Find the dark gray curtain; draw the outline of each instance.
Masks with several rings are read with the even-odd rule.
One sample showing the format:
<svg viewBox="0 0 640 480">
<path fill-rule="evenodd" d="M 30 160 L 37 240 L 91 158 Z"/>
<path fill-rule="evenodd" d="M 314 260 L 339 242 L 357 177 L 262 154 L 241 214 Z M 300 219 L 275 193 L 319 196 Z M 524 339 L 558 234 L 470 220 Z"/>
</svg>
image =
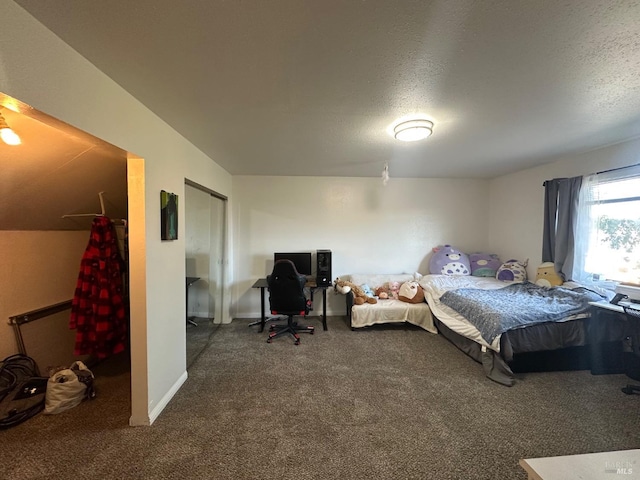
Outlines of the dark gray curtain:
<svg viewBox="0 0 640 480">
<path fill-rule="evenodd" d="M 544 181 L 545 193 L 542 262 L 553 262 L 557 273 L 565 280 L 569 280 L 573 268 L 574 252 L 574 242 L 577 220 L 577 213 L 580 189 L 582 182 L 582 177 L 562 178 Z"/>
</svg>

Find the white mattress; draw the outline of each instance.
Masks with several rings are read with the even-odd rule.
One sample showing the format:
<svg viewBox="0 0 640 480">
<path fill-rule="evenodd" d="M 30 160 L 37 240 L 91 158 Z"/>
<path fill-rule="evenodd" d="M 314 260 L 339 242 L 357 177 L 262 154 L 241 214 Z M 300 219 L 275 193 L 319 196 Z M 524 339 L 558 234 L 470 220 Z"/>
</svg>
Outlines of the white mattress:
<svg viewBox="0 0 640 480">
<path fill-rule="evenodd" d="M 392 299 L 378 300 L 378 304 L 372 304 L 354 305 L 352 309 L 352 316 L 351 323 L 353 328 L 359 328 L 376 324 L 395 323 L 407 322 L 420 327 L 432 333 L 437 333 L 431 312 L 426 303 L 414 304 Z"/>
</svg>

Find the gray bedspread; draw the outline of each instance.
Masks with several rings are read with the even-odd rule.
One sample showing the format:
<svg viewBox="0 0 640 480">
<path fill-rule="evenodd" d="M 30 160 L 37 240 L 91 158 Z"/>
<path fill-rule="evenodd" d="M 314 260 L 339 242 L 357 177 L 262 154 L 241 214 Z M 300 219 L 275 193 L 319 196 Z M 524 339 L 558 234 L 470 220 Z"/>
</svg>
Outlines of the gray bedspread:
<svg viewBox="0 0 640 480">
<path fill-rule="evenodd" d="M 589 308 L 588 302 L 602 300 L 602 296 L 585 288 L 542 287 L 529 282 L 513 284 L 496 290 L 489 290 L 465 288 L 447 291 L 439 300 L 463 316 L 478 329 L 484 340 L 491 344 L 497 336 L 509 330 L 540 323 L 558 321 L 571 316 L 587 312 Z"/>
</svg>

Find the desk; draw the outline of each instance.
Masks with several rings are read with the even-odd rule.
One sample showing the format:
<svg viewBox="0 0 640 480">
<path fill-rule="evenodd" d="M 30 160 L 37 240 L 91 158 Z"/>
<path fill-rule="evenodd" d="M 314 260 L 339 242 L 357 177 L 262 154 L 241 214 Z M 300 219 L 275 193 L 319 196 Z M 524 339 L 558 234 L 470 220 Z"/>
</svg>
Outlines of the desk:
<svg viewBox="0 0 640 480">
<path fill-rule="evenodd" d="M 309 299 L 313 302 L 313 292 L 318 289 L 322 291 L 322 314 L 321 318 L 323 327 L 323 330 L 327 331 L 326 314 L 326 291 L 331 285 L 322 286 L 318 286 L 314 280 L 308 280 L 305 284 L 305 288 L 309 288 L 311 293 L 311 298 Z M 261 311 L 260 328 L 260 332 L 264 331 L 264 326 L 266 321 L 265 310 L 265 293 L 268 288 L 267 279 L 265 278 L 259 278 L 252 286 L 252 288 L 260 288 L 261 292 Z"/>
<path fill-rule="evenodd" d="M 609 478 L 639 478 L 638 465 L 640 461 L 640 449 L 628 450 L 565 456 L 527 459 L 521 459 L 518 464 L 527 472 L 529 480 L 599 480 Z"/>
<path fill-rule="evenodd" d="M 186 277 L 186 301 L 185 299 L 186 307 L 186 319 L 187 323 L 189 323 L 195 326 L 198 326 L 196 322 L 193 319 L 193 317 L 189 317 L 188 313 L 189 311 L 188 307 L 189 299 L 189 288 L 201 278 L 199 277 Z"/>
</svg>

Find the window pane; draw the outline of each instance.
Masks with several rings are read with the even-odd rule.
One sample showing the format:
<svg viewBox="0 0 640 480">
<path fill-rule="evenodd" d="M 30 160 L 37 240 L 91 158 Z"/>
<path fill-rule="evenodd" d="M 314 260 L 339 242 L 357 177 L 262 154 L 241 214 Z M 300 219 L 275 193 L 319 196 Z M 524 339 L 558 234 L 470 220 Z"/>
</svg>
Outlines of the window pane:
<svg viewBox="0 0 640 480">
<path fill-rule="evenodd" d="M 635 177 L 628 179 L 608 182 L 599 184 L 596 188 L 597 192 L 597 196 L 595 198 L 600 201 L 604 201 L 614 199 L 621 199 L 640 196 L 640 178 Z"/>
<path fill-rule="evenodd" d="M 587 255 L 586 270 L 614 280 L 640 284 L 640 201 L 629 201 L 605 204 L 599 204 L 592 206 L 591 212 L 594 228 L 590 233 L 589 249 Z M 640 196 L 640 181 L 633 179 L 633 183 L 628 181 L 611 183 L 598 186 L 607 188 L 597 189 L 611 198 L 618 198 L 622 195 L 633 196 Z M 610 187 L 616 184 L 615 197 L 614 192 Z M 629 185 L 635 183 L 633 190 Z"/>
</svg>

